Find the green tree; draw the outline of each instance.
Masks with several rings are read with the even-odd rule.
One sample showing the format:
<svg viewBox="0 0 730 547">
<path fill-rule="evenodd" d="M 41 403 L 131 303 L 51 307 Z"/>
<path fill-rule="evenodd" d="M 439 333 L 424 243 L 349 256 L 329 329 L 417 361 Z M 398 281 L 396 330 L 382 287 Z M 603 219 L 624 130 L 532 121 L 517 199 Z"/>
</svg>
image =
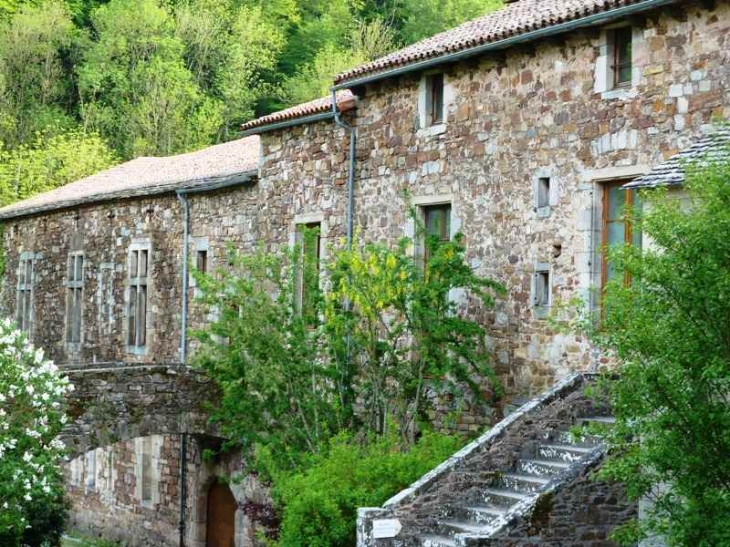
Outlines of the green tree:
<svg viewBox="0 0 730 547">
<path fill-rule="evenodd" d="M 610 255 L 617 267 L 627 271 L 631 283 L 618 279 L 608 285 L 604 302 L 605 316 L 596 338 L 621 362 L 620 378 L 605 383 L 618 422 L 612 435 L 612 456 L 602 474 L 626 482 L 634 500 L 647 496 L 655 502 L 649 517 L 618 535 L 629 542 L 643 535 L 664 534 L 670 545 L 711 546 L 730 544 L 730 332 L 730 188 L 730 163 L 705 168 L 688 166 L 687 200 L 672 199 L 667 190 L 646 191 L 643 217 L 634 219 L 652 245 L 643 249 L 623 247 Z"/>
<path fill-rule="evenodd" d="M 319 453 L 333 434 L 348 427 L 348 410 L 338 403 L 340 390 L 350 388 L 342 383 L 335 364 L 322 350 L 321 332 L 316 313 L 301 314 L 295 304 L 298 287 L 305 282 L 309 288 L 309 299 L 315 309 L 320 306 L 311 262 L 302 265 L 300 247 L 280 255 L 258 251 L 251 255 L 241 255 L 231 251 L 228 266 L 211 275 L 196 274 L 201 303 L 218 317 L 209 328 L 193 333 L 203 346 L 196 356 L 196 362 L 221 386 L 222 394 L 221 403 L 213 417 L 220 422 L 226 437 L 249 448 L 256 444 L 266 446 L 274 453 L 281 469 L 301 466 L 303 455 Z"/>
<path fill-rule="evenodd" d="M 37 134 L 35 140 L 28 145 L 24 144 L 12 149 L 0 149 L 0 205 L 6 205 L 14 202 L 74 181 L 104 169 L 115 163 L 115 157 L 100 137 L 93 134 L 87 135 L 77 130 L 57 135 Z"/>
<path fill-rule="evenodd" d="M 105 137 L 125 160 L 138 155 L 167 155 L 200 147 L 211 142 L 222 122 L 221 105 L 219 101 L 206 97 L 185 64 L 183 41 L 174 33 L 174 19 L 166 9 L 155 0 L 113 0 L 95 11 L 92 19 L 95 38 L 78 70 L 82 117 L 85 124 Z"/>
<path fill-rule="evenodd" d="M 183 3 L 176 8 L 176 31 L 185 44 L 186 67 L 194 74 L 197 83 L 205 94 L 222 102 L 222 124 L 219 137 L 223 139 L 236 132 L 236 127 L 242 122 L 253 117 L 256 104 L 265 96 L 273 92 L 272 80 L 280 52 L 285 43 L 285 33 L 279 24 L 279 18 L 264 11 L 262 7 L 243 5 L 234 9 L 230 2 L 223 0 L 208 0 L 191 3 Z"/>
<path fill-rule="evenodd" d="M 6 318 L 0 325 L 0 544 L 9 547 L 55 545 L 59 542 L 66 516 L 66 504 L 61 465 L 65 447 L 57 438 L 66 422 L 65 409 L 65 396 L 73 389 L 67 377 L 63 377 L 53 363 L 44 359 L 42 350 L 35 350 L 26 337 Z"/>
<path fill-rule="evenodd" d="M 222 404 L 216 415 L 229 437 L 248 446 L 265 443 L 281 458 L 282 468 L 300 465 L 302 453 L 317 454 L 336 432 L 349 429 L 377 436 L 396 433 L 406 447 L 413 443 L 428 421 L 427 389 L 453 394 L 456 411 L 469 404 L 489 404 L 485 397 L 498 396 L 499 389 L 492 372 L 483 326 L 461 314 L 459 304 L 448 295 L 460 290 L 473 306 L 491 306 L 494 293 L 504 291 L 499 283 L 478 277 L 465 260 L 465 249 L 459 236 L 449 243 L 427 238 L 428 259 L 422 268 L 415 263 L 405 240 L 395 247 L 357 244 L 350 250 L 335 249 L 325 272 L 331 289 L 323 296 L 318 289 L 320 280 L 317 253 L 302 252 L 300 247 L 281 255 L 259 252 L 249 256 L 230 255 L 230 266 L 213 275 L 198 275 L 202 304 L 219 315 L 209 328 L 195 333 L 202 346 L 195 359 L 223 389 Z M 313 248 L 305 242 L 302 249 Z"/>
<path fill-rule="evenodd" d="M 275 471 L 272 494 L 281 513 L 281 525 L 277 545 L 281 547 L 349 547 L 356 544 L 355 526 L 358 507 L 376 507 L 438 465 L 459 449 L 464 443 L 462 438 L 426 432 L 413 447 L 405 450 L 395 435 L 367 442 L 344 433 L 332 439 L 326 451 L 314 457 L 306 469 L 285 472 Z M 268 454 L 259 454 L 264 460 Z"/>
<path fill-rule="evenodd" d="M 400 35 L 403 41 L 409 44 L 457 26 L 462 23 L 500 8 L 503 4 L 503 0 L 401 0 L 401 5 L 399 11 L 403 21 Z"/>
<path fill-rule="evenodd" d="M 70 114 L 72 84 L 70 73 L 64 65 L 70 54 L 76 33 L 70 16 L 63 3 L 53 1 L 38 5 L 30 4 L 24 5 L 9 19 L 0 23 L 0 142 L 10 147 L 29 141 L 37 131 L 60 131 L 73 125 L 73 119 Z"/>
</svg>

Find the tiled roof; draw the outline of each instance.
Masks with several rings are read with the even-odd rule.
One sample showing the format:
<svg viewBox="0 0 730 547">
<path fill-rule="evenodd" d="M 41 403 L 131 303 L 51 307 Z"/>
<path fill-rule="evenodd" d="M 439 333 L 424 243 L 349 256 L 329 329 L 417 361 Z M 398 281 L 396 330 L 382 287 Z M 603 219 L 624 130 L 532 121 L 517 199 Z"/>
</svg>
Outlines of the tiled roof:
<svg viewBox="0 0 730 547">
<path fill-rule="evenodd" d="M 331 96 L 328 96 L 288 108 L 247 122 L 241 125 L 241 130 L 246 132 L 256 128 L 262 127 L 282 122 L 317 114 L 330 112 L 332 108 L 332 103 Z M 348 90 L 342 90 L 337 92 L 337 105 L 339 110 L 343 111 L 351 109 L 355 106 L 355 96 Z"/>
<path fill-rule="evenodd" d="M 465 23 L 455 28 L 422 40 L 385 56 L 342 73 L 335 78 L 335 83 L 340 84 L 356 78 L 452 53 L 517 36 L 540 29 L 580 19 L 592 15 L 607 12 L 613 9 L 636 4 L 648 3 L 648 0 L 518 0 L 500 9 Z"/>
<path fill-rule="evenodd" d="M 257 172 L 260 148 L 258 136 L 252 136 L 180 155 L 165 157 L 141 157 L 127 162 L 58 188 L 0 208 L 0 219 L 16 217 L 93 202 L 163 193 L 183 189 L 203 188 L 240 176 L 251 176 Z"/>
<path fill-rule="evenodd" d="M 730 161 L 730 129 L 721 129 L 700 139 L 668 160 L 660 164 L 649 172 L 633 180 L 623 188 L 650 188 L 661 186 L 677 185 L 684 183 L 687 169 L 724 161 Z"/>
</svg>

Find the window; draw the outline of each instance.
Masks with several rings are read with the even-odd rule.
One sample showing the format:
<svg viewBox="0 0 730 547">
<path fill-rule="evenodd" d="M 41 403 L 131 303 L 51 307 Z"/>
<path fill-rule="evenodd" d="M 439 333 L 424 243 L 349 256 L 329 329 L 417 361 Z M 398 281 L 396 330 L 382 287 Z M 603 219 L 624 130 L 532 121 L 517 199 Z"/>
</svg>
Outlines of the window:
<svg viewBox="0 0 730 547">
<path fill-rule="evenodd" d="M 198 250 L 196 253 L 196 268 L 198 272 L 203 273 L 207 273 L 207 267 L 208 261 L 207 250 Z"/>
<path fill-rule="evenodd" d="M 84 256 L 80 253 L 73 253 L 69 256 L 67 270 L 67 304 L 66 309 L 67 343 L 79 343 L 81 339 L 82 307 L 83 299 L 83 276 Z"/>
<path fill-rule="evenodd" d="M 437 205 L 425 205 L 421 207 L 423 218 L 424 236 L 419 246 L 421 249 L 420 255 L 423 268 L 428 261 L 429 248 L 432 248 L 434 244 L 438 244 L 451 241 L 451 203 L 441 203 Z"/>
<path fill-rule="evenodd" d="M 151 502 L 152 500 L 153 477 L 152 462 L 152 441 L 151 437 L 146 437 L 142 439 L 142 454 L 141 477 L 141 501 L 146 502 Z"/>
<path fill-rule="evenodd" d="M 86 485 L 88 489 L 95 489 L 96 485 L 96 450 L 91 450 L 85 455 L 86 461 Z"/>
<path fill-rule="evenodd" d="M 642 244 L 642 235 L 640 231 L 632 229 L 631 220 L 626 214 L 626 208 L 631 207 L 637 210 L 641 210 L 641 200 L 636 190 L 626 190 L 621 187 L 629 181 L 621 180 L 608 183 L 604 186 L 603 198 L 603 215 L 602 238 L 603 245 L 602 264 L 602 284 L 605 288 L 606 282 L 622 274 L 607 260 L 607 252 L 610 248 L 626 244 L 634 245 L 640 248 Z M 624 280 L 628 283 L 628 277 Z"/>
<path fill-rule="evenodd" d="M 30 333 L 33 315 L 32 303 L 33 283 L 33 274 L 34 260 L 31 253 L 23 253 L 20 258 L 18 269 L 17 299 L 16 312 L 16 319 L 19 329 Z"/>
<path fill-rule="evenodd" d="M 536 204 L 537 208 L 541 208 L 550 206 L 550 193 L 551 181 L 550 177 L 538 177 L 537 187 Z"/>
<path fill-rule="evenodd" d="M 434 125 L 444 122 L 444 75 L 440 73 L 438 74 L 431 74 L 426 77 L 426 117 L 427 125 Z"/>
<path fill-rule="evenodd" d="M 630 85 L 632 81 L 632 27 L 621 27 L 610 30 L 609 41 L 610 51 L 612 62 L 613 84 L 614 88 Z"/>
<path fill-rule="evenodd" d="M 136 496 L 144 506 L 151 506 L 160 502 L 159 489 L 160 473 L 159 458 L 161 450 L 163 438 L 162 436 L 155 435 L 135 439 L 135 452 L 136 462 L 135 464 Z"/>
<path fill-rule="evenodd" d="M 297 225 L 296 237 L 301 253 L 301 261 L 299 273 L 297 277 L 296 298 L 296 305 L 303 315 L 315 319 L 312 314 L 316 313 L 316 290 L 319 285 L 321 250 L 321 223 L 316 222 Z"/>
<path fill-rule="evenodd" d="M 147 287 L 149 264 L 149 248 L 144 248 L 131 249 L 129 260 L 129 281 L 128 322 L 127 342 L 129 346 L 137 348 L 144 348 L 146 343 Z"/>
<path fill-rule="evenodd" d="M 550 294 L 551 290 L 550 275 L 549 269 L 539 269 L 535 274 L 534 305 L 537 308 L 546 308 L 550 306 Z"/>
</svg>

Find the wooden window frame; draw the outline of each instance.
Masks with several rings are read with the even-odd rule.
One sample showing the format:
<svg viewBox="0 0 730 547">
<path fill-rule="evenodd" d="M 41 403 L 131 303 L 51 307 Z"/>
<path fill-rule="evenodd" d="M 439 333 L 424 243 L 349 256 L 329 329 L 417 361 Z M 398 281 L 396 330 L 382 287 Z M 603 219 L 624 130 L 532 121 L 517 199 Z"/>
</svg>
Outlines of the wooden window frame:
<svg viewBox="0 0 730 547">
<path fill-rule="evenodd" d="M 444 115 L 444 93 L 445 81 L 443 73 L 434 73 L 426 75 L 426 121 L 429 126 L 441 124 L 445 122 Z"/>
<path fill-rule="evenodd" d="M 66 341 L 70 344 L 79 344 L 82 340 L 83 318 L 83 299 L 85 256 L 83 252 L 73 252 L 69 254 L 67 265 L 67 278 L 66 282 L 67 292 L 66 323 Z"/>
<path fill-rule="evenodd" d="M 128 291 L 127 314 L 127 347 L 135 351 L 144 350 L 147 346 L 147 312 L 149 308 L 149 285 L 148 281 L 151 267 L 151 250 L 149 245 L 135 245 L 129 250 L 128 267 Z M 140 260 L 144 257 L 145 261 Z"/>
<path fill-rule="evenodd" d="M 306 266 L 306 253 L 308 252 L 307 245 L 304 234 L 305 230 L 311 231 L 318 230 L 314 242 L 316 247 L 315 250 L 317 276 L 321 274 L 322 244 L 322 221 L 313 221 L 300 223 L 296 225 L 296 242 L 300 247 L 299 251 L 301 254 L 301 263 L 297 273 L 296 284 L 295 306 L 299 313 L 303 313 L 303 307 L 307 297 L 304 279 L 304 269 Z"/>
<path fill-rule="evenodd" d="M 30 334 L 33 322 L 33 290 L 35 278 L 35 256 L 31 253 L 22 253 L 19 259 L 17 274 L 16 305 L 16 319 L 17 325 L 20 330 Z"/>
<path fill-rule="evenodd" d="M 636 195 L 635 191 L 629 190 L 621 190 L 626 192 L 626 197 L 621 213 L 621 219 L 609 219 L 610 203 L 610 192 L 612 188 L 622 187 L 632 179 L 620 179 L 606 182 L 602 184 L 602 205 L 601 238 L 602 245 L 601 252 L 601 292 L 604 292 L 608 281 L 608 242 L 609 224 L 613 222 L 623 222 L 624 226 L 624 243 L 633 244 L 633 223 L 625 217 L 624 210 L 633 207 Z M 625 285 L 630 282 L 630 278 L 627 272 L 624 281 Z"/>
<path fill-rule="evenodd" d="M 440 242 L 444 243 L 451 241 L 451 229 L 453 208 L 451 202 L 443 202 L 441 203 L 425 204 L 420 206 L 423 223 L 423 231 L 422 240 L 420 244 L 422 250 L 421 255 L 421 267 L 424 268 L 428 260 L 428 247 L 425 240 L 432 235 L 437 235 Z M 437 212 L 443 215 L 447 220 L 441 227 L 440 234 L 429 234 L 429 224 L 430 216 Z"/>
<path fill-rule="evenodd" d="M 616 27 L 610 30 L 610 40 L 612 56 L 611 57 L 612 64 L 611 65 L 613 89 L 630 87 L 632 83 L 633 58 L 633 44 L 632 27 L 628 26 Z M 620 61 L 620 46 L 622 42 L 619 38 L 624 32 L 628 32 L 629 52 L 629 60 Z M 627 67 L 631 68 L 628 80 L 619 80 L 621 70 Z"/>
</svg>

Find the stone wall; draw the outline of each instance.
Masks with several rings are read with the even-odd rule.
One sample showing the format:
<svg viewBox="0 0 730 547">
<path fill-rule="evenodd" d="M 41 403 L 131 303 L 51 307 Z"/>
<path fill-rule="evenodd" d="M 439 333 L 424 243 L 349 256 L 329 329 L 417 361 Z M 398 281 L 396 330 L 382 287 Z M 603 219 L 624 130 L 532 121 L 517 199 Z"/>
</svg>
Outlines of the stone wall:
<svg viewBox="0 0 730 547">
<path fill-rule="evenodd" d="M 157 363 L 179 361 L 180 318 L 180 273 L 182 233 L 181 208 L 175 196 L 168 195 L 87 206 L 4 222 L 4 245 L 6 264 L 0 307 L 4 315 L 15 317 L 18 260 L 22 252 L 34 255 L 33 316 L 31 338 L 36 345 L 44 348 L 48 355 L 59 364 L 75 363 L 136 362 Z M 146 242 L 150 244 L 149 299 L 147 310 L 147 342 L 145 352 L 128 352 L 126 341 L 126 309 L 129 248 L 134 242 Z M 80 344 L 67 343 L 66 332 L 67 264 L 69 253 L 78 251 L 84 253 L 82 339 Z"/>
<path fill-rule="evenodd" d="M 180 436 L 161 436 L 155 439 L 160 447 L 153 504 L 140 501 L 138 482 L 140 478 L 135 440 L 112 444 L 95 452 L 95 479 L 90 486 L 88 479 L 91 473 L 88 457 L 84 456 L 67 464 L 65 469 L 67 489 L 71 503 L 70 528 L 87 536 L 121 541 L 124 546 L 145 547 L 162 547 L 179 544 L 180 495 Z M 206 546 L 207 494 L 210 487 L 215 481 L 237 476 L 243 469 L 240 451 L 221 452 L 221 440 L 192 434 L 187 440 L 186 459 L 186 485 L 185 540 L 188 547 L 202 547 Z M 256 527 L 244 513 L 244 503 L 254 501 L 270 503 L 267 493 L 255 477 L 249 476 L 239 483 L 233 482 L 229 485 L 237 503 L 235 522 L 237 547 L 253 547 L 258 544 L 256 540 Z M 202 455 L 206 449 L 215 455 L 206 458 Z"/>
<path fill-rule="evenodd" d="M 531 514 L 523 518 L 517 525 L 489 540 L 475 541 L 473 545 L 496 547 L 562 547 L 566 546 L 585 547 L 607 547 L 619 545 L 609 538 L 618 525 L 629 523 L 637 518 L 637 504 L 628 500 L 625 487 L 620 484 L 603 482 L 594 479 L 592 475 L 582 475 L 572 480 L 553 495 L 543 496 Z"/>
<path fill-rule="evenodd" d="M 493 311 L 476 314 L 489 325 L 499 373 L 511 392 L 539 392 L 571 370 L 583 370 L 601 361 L 584 338 L 557 333 L 532 307 L 532 278 L 536 264 L 547 264 L 551 270 L 553 304 L 578 297 L 597 304 L 590 288 L 600 286 L 601 196 L 603 182 L 638 175 L 687 145 L 691 138 L 710 128 L 712 117 L 730 117 L 730 7 L 727 2 L 688 3 L 633 19 L 635 83 L 630 89 L 596 92 L 596 66 L 606 48 L 604 31 L 594 27 L 446 67 L 446 124 L 436 128 L 417 128 L 420 75 L 405 75 L 356 90 L 360 96 L 354 122 L 357 127 L 356 221 L 366 241 L 394 241 L 413 232 L 407 218 L 407 206 L 441 198 L 452 203 L 452 225 L 465 233 L 471 263 L 478 272 L 506 283 L 510 293 Z M 261 186 L 272 185 L 285 173 L 313 172 L 318 168 L 315 159 L 304 153 L 318 142 L 320 131 L 298 129 L 263 134 L 264 159 Z M 537 177 L 549 176 L 558 189 L 549 211 L 535 211 L 533 189 Z"/>
<path fill-rule="evenodd" d="M 202 372 L 179 366 L 157 365 L 119 365 L 100 368 L 82 367 L 65 371 L 76 389 L 68 397 L 70 421 L 62 433 L 62 438 L 69 448 L 69 456 L 73 457 L 93 449 L 117 442 L 144 436 L 180 433 L 190 433 L 216 435 L 216 427 L 209 422 L 206 405 L 217 400 L 219 393 L 217 386 Z"/>
</svg>

